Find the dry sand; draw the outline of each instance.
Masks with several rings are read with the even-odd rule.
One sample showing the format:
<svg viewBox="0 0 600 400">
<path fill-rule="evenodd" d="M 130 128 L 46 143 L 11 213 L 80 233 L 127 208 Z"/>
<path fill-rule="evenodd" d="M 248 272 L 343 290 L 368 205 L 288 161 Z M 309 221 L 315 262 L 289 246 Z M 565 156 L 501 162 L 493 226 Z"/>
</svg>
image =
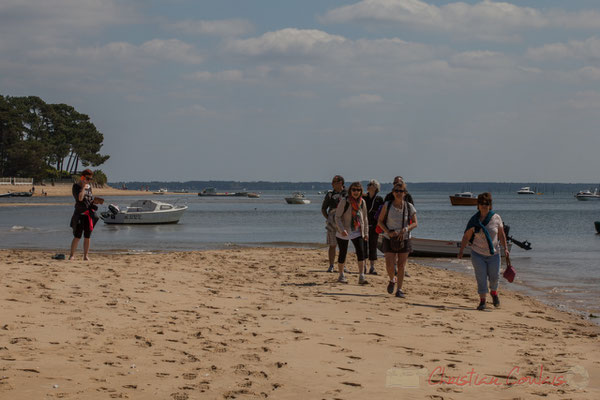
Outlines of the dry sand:
<svg viewBox="0 0 600 400">
<path fill-rule="evenodd" d="M 65 196 L 72 196 L 72 184 L 57 184 L 53 186 L 49 184 L 45 185 L 46 186 L 36 185 L 33 197 L 42 197 L 42 191 L 46 192 L 48 197 Z M 94 196 L 127 196 L 144 195 L 153 194 L 151 192 L 136 190 L 122 190 L 110 187 L 110 186 L 92 188 Z M 0 194 L 11 192 L 19 192 L 30 191 L 31 187 L 30 185 L 0 185 Z"/>
<path fill-rule="evenodd" d="M 327 262 L 324 250 L 288 249 L 235 249 L 231 250 L 154 254 L 93 254 L 92 262 L 51 260 L 51 253 L 20 250 L 0 250 L 1 305 L 0 310 L 0 399 L 30 399 L 53 398 L 76 399 L 128 398 L 137 399 L 395 399 L 600 399 L 600 328 L 581 318 L 555 310 L 521 294 L 501 290 L 502 308 L 476 312 L 477 297 L 474 277 L 409 263 L 410 277 L 405 280 L 406 300 L 387 295 L 384 276 L 368 276 L 369 285 L 359 287 L 356 274 L 351 274 L 348 285 L 335 283 L 336 275 L 323 272 Z M 540 385 L 540 370 L 549 383 Z M 467 385 L 447 383 L 454 378 Z"/>
</svg>

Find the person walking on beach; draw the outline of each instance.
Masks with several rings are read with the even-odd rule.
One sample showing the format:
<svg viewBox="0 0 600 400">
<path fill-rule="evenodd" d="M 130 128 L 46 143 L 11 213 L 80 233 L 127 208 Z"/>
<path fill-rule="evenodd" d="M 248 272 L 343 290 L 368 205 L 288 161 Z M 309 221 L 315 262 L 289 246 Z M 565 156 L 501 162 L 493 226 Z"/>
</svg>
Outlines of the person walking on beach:
<svg viewBox="0 0 600 400">
<path fill-rule="evenodd" d="M 383 231 L 383 251 L 385 255 L 386 267 L 389 279 L 387 290 L 389 294 L 393 293 L 395 284 L 394 279 L 394 272 L 396 272 L 397 289 L 395 296 L 403 298 L 406 296 L 402 290 L 405 268 L 409 254 L 412 250 L 410 239 L 410 232 L 418 226 L 416 210 L 412 204 L 405 200 L 406 191 L 406 184 L 403 182 L 395 185 L 392 192 L 394 197 L 393 201 L 384 203 L 378 219 L 378 225 Z M 397 265 L 396 271 L 394 265 Z"/>
<path fill-rule="evenodd" d="M 387 203 L 394 200 L 395 198 L 393 194 L 393 190 L 386 195 L 384 199 L 384 203 Z M 396 176 L 393 180 L 393 187 L 396 185 L 404 182 L 404 180 L 402 176 Z M 414 202 L 412 197 L 410 193 L 406 192 L 405 195 L 405 200 L 414 206 Z M 410 277 L 407 270 L 405 268 L 405 277 Z M 397 267 L 398 266 L 395 266 L 395 271 Z"/>
<path fill-rule="evenodd" d="M 73 230 L 73 239 L 71 245 L 69 260 L 72 260 L 82 235 L 84 236 L 84 249 L 83 260 L 89 260 L 89 251 L 91 234 L 98 219 L 95 214 L 97 208 L 96 204 L 103 204 L 103 199 L 94 197 L 92 193 L 91 183 L 93 178 L 93 174 L 91 170 L 87 169 L 82 172 L 80 181 L 73 184 L 72 193 L 75 199 L 74 211 L 70 225 Z"/>
<path fill-rule="evenodd" d="M 335 175 L 332 180 L 332 190 L 328 191 L 323 200 L 321 210 L 322 214 L 326 220 L 326 242 L 328 246 L 328 252 L 329 266 L 327 272 L 332 273 L 334 270 L 334 265 L 337 245 L 336 234 L 335 212 L 341 198 L 346 196 L 346 192 L 344 188 L 344 178 L 340 175 Z"/>
<path fill-rule="evenodd" d="M 475 274 L 480 300 L 477 310 L 486 310 L 486 298 L 488 290 L 488 279 L 490 293 L 495 307 L 500 307 L 500 302 L 497 290 L 499 281 L 501 259 L 500 254 L 500 244 L 503 248 L 508 260 L 509 254 L 502 218 L 492 210 L 492 195 L 488 192 L 478 194 L 477 206 L 478 212 L 472 216 L 468 223 L 464 233 L 458 255 L 458 259 L 462 259 L 467 242 L 471 242 L 471 259 Z"/>
<path fill-rule="evenodd" d="M 381 196 L 377 195 L 380 189 L 380 184 L 377 180 L 373 179 L 369 181 L 367 188 L 367 194 L 363 196 L 368 212 L 368 219 L 369 223 L 368 238 L 365 242 L 365 249 L 366 251 L 365 256 L 370 260 L 370 268 L 368 274 L 377 275 L 375 268 L 377 257 L 377 244 L 379 235 L 376 230 L 377 224 L 377 220 L 374 215 L 379 212 L 384 202 Z"/>
<path fill-rule="evenodd" d="M 364 254 L 365 240 L 368 240 L 368 220 L 366 203 L 362 196 L 363 194 L 363 189 L 360 182 L 353 182 L 350 186 L 347 196 L 341 199 L 335 211 L 335 219 L 337 230 L 336 239 L 339 247 L 338 266 L 339 275 L 338 282 L 347 283 L 344 270 L 349 241 L 352 241 L 355 250 L 358 263 L 359 275 L 359 284 L 367 284 L 364 274 L 365 264 L 365 256 Z"/>
</svg>

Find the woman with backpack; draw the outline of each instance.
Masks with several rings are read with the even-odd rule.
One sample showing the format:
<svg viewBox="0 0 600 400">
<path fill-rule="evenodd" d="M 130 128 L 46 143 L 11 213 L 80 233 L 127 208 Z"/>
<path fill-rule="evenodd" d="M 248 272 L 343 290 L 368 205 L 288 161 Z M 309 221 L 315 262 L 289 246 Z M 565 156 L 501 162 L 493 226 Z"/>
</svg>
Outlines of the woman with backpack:
<svg viewBox="0 0 600 400">
<path fill-rule="evenodd" d="M 418 226 L 416 210 L 412 204 L 405 200 L 406 192 L 406 183 L 402 182 L 394 185 L 392 193 L 395 199 L 384 204 L 381 210 L 378 221 L 378 225 L 383 231 L 383 239 L 382 248 L 385 255 L 386 267 L 388 273 L 389 279 L 387 290 L 389 294 L 393 294 L 395 285 L 394 278 L 394 265 L 397 265 L 396 279 L 398 286 L 395 296 L 403 299 L 405 296 L 402 290 L 405 268 L 409 254 L 412 250 L 410 239 L 410 232 Z"/>
<path fill-rule="evenodd" d="M 335 219 L 337 231 L 336 238 L 339 249 L 338 264 L 338 269 L 339 273 L 338 282 L 347 283 L 347 280 L 344 274 L 344 267 L 349 241 L 353 242 L 357 258 L 359 271 L 359 284 L 367 284 L 364 274 L 365 265 L 364 244 L 365 240 L 368 240 L 368 229 L 369 229 L 366 203 L 362 197 L 363 193 L 363 189 L 360 182 L 353 182 L 349 187 L 347 196 L 341 199 L 337 207 L 335 214 Z"/>
<path fill-rule="evenodd" d="M 378 195 L 380 188 L 380 184 L 377 180 L 373 179 L 369 181 L 367 188 L 367 193 L 363 197 L 365 201 L 368 212 L 368 219 L 369 223 L 368 238 L 365 242 L 365 261 L 367 257 L 370 262 L 370 269 L 368 273 L 376 276 L 375 265 L 377 258 L 377 243 L 379 235 L 376 230 L 377 224 L 377 216 L 384 202 L 382 197 Z"/>
</svg>

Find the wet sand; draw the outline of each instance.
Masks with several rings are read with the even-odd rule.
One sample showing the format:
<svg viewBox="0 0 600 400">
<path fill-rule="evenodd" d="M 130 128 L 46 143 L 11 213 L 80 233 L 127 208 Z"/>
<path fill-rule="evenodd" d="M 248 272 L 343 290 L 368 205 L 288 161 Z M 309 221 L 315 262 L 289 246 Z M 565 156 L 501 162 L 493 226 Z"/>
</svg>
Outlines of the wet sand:
<svg viewBox="0 0 600 400">
<path fill-rule="evenodd" d="M 556 310 L 533 299 L 501 288 L 501 308 L 476 312 L 477 298 L 474 278 L 444 270 L 409 264 L 410 277 L 405 279 L 406 300 L 387 295 L 382 263 L 378 263 L 379 276 L 368 276 L 369 284 L 359 287 L 357 274 L 349 274 L 349 284 L 337 284 L 335 274 L 324 273 L 327 262 L 324 250 L 269 248 L 151 254 L 92 254 L 92 262 L 52 260 L 49 251 L 0 250 L 0 359 L 0 398 L 15 399 L 50 398 L 79 399 L 114 398 L 155 399 L 300 399 L 399 399 L 531 399 L 600 399 L 600 327 L 582 318 Z"/>
</svg>

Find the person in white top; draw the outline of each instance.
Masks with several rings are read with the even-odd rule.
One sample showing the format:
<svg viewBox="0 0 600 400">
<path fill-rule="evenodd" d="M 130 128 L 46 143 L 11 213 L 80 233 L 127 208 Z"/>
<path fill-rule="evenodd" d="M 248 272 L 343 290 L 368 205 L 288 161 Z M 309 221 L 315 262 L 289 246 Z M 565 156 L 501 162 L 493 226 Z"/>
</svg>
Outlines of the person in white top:
<svg viewBox="0 0 600 400">
<path fill-rule="evenodd" d="M 477 213 L 470 218 L 464 233 L 458 255 L 459 260 L 463 257 L 463 253 L 467 243 L 471 241 L 471 259 L 476 278 L 480 300 L 477 310 L 486 310 L 486 298 L 488 290 L 488 279 L 490 292 L 495 308 L 500 306 L 499 296 L 497 292 L 500 272 L 500 251 L 504 251 L 506 258 L 510 257 L 502 219 L 499 215 L 492 211 L 492 193 L 486 192 L 478 195 Z"/>
<path fill-rule="evenodd" d="M 410 238 L 410 232 L 418 226 L 416 210 L 412 204 L 408 202 L 405 198 L 407 192 L 405 181 L 394 185 L 392 192 L 394 197 L 393 201 L 384 203 L 381 210 L 378 221 L 378 225 L 383 231 L 383 251 L 385 255 L 386 267 L 389 278 L 389 282 L 387 288 L 389 294 L 393 293 L 395 284 L 394 279 L 394 265 L 397 264 L 396 278 L 398 286 L 396 293 L 396 297 L 404 298 L 405 294 L 402 290 L 403 281 L 405 274 L 405 268 L 409 254 L 412 250 Z"/>
<path fill-rule="evenodd" d="M 368 238 L 368 229 L 369 229 L 366 203 L 362 196 L 363 194 L 363 189 L 360 182 L 353 182 L 350 186 L 347 197 L 341 199 L 336 209 L 335 216 L 336 227 L 337 229 L 336 238 L 339 249 L 338 264 L 339 276 L 338 281 L 342 283 L 348 283 L 344 273 L 344 268 L 349 240 L 353 242 L 357 258 L 359 271 L 359 284 L 367 284 L 364 274 L 365 264 L 364 243 Z"/>
</svg>

